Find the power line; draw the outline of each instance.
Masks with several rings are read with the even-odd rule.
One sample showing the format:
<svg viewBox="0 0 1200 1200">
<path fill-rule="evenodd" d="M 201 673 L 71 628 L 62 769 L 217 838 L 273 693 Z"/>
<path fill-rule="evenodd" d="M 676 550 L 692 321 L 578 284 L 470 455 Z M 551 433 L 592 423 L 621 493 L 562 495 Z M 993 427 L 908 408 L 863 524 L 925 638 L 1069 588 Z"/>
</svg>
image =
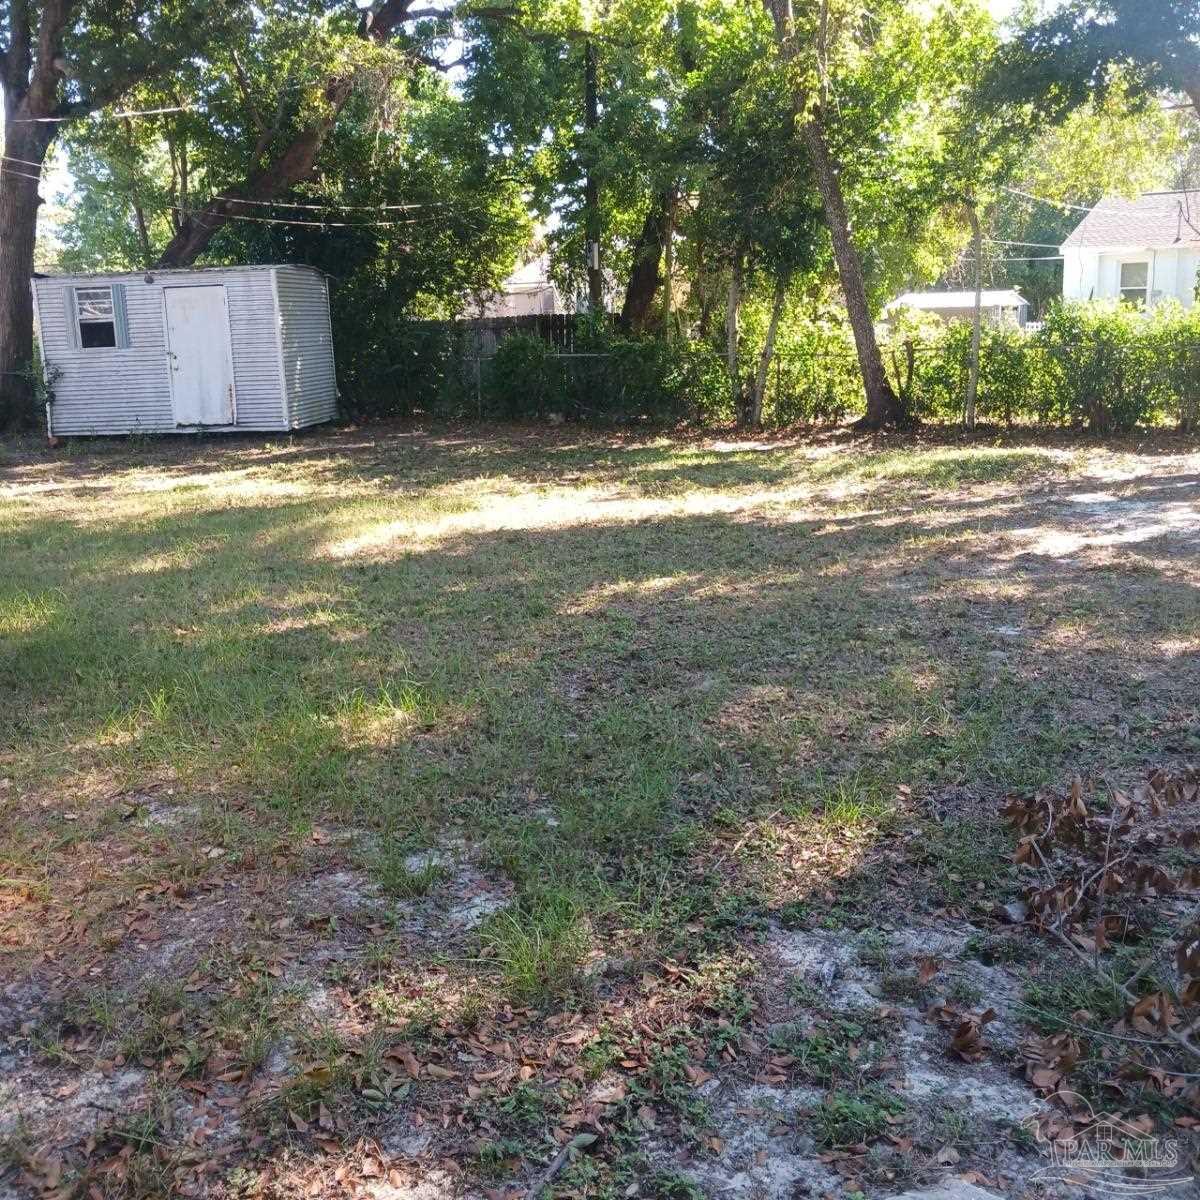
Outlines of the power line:
<svg viewBox="0 0 1200 1200">
<path fill-rule="evenodd" d="M 424 209 L 456 207 L 460 210 L 471 211 L 487 211 L 490 206 L 484 204 L 470 205 L 456 204 L 452 201 L 405 204 L 360 205 L 331 202 L 319 204 L 253 199 L 219 195 L 212 197 L 212 202 L 303 210 L 307 211 L 336 213 L 344 211 L 380 212 L 401 211 L 414 211 Z M 38 166 L 25 160 L 13 159 L 26 165 Z M 435 219 L 439 214 L 430 214 L 429 219 Z M 237 214 L 224 214 L 232 217 Z"/>
<path fill-rule="evenodd" d="M 451 206 L 452 202 L 431 202 L 427 204 L 402 204 L 366 205 L 344 204 L 336 202 L 329 202 L 320 205 L 268 200 L 246 199 L 220 195 L 213 197 L 213 201 L 270 207 L 280 207 L 313 211 L 341 211 L 345 210 L 368 211 L 406 211 L 427 208 Z"/>
<path fill-rule="evenodd" d="M 128 118 L 191 111 L 187 106 L 172 106 L 145 110 L 121 110 L 108 113 L 99 110 L 94 114 L 76 114 L 64 116 L 33 118 L 15 118 L 13 123 L 60 123 L 78 119 L 83 116 L 94 115 L 98 117 L 117 118 Z"/>
<path fill-rule="evenodd" d="M 1066 209 L 1090 213 L 1095 209 L 1088 207 L 1049 199 L 1013 187 L 1005 186 L 1003 190 L 1011 193 L 1055 207 L 1061 210 Z"/>
<path fill-rule="evenodd" d="M 985 259 L 985 262 L 1029 262 L 1052 261 L 1064 261 L 1064 255 L 1050 255 L 1048 256 L 1006 256 L 989 259 Z M 964 256 L 962 262 L 972 262 L 975 260 L 968 256 Z"/>
<path fill-rule="evenodd" d="M 1025 247 L 1058 249 L 1061 243 L 1038 243 L 995 238 L 984 239 L 994 245 Z"/>
<path fill-rule="evenodd" d="M 286 225 L 301 226 L 321 229 L 342 228 L 373 228 L 409 225 L 416 223 L 412 220 L 388 221 L 368 221 L 346 222 L 312 221 L 252 216 L 245 214 L 226 213 L 214 215 L 222 219 L 237 220 L 276 225 Z M 199 213 L 195 210 L 168 204 L 167 208 L 181 214 L 199 219 Z"/>
<path fill-rule="evenodd" d="M 23 165 L 35 167 L 41 169 L 45 168 L 45 162 L 40 163 L 29 160 L 22 159 L 0 154 L 0 158 L 10 162 L 18 163 Z"/>
<path fill-rule="evenodd" d="M 41 176 L 33 175 L 18 171 L 8 166 L 3 166 L 3 174 L 11 177 L 27 179 L 40 183 L 42 182 Z"/>
</svg>

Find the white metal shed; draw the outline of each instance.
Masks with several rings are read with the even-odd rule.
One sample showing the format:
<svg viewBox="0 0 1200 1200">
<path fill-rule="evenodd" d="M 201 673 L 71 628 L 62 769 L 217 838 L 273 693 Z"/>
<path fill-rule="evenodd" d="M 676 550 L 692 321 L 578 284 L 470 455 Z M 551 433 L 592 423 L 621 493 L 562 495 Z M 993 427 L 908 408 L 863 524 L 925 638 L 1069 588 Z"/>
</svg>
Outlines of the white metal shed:
<svg viewBox="0 0 1200 1200">
<path fill-rule="evenodd" d="M 263 265 L 96 275 L 37 276 L 31 283 L 51 403 L 46 408 L 50 436 L 189 431 L 285 431 L 328 421 L 336 415 L 337 397 L 327 277 L 315 268 L 297 265 Z"/>
</svg>

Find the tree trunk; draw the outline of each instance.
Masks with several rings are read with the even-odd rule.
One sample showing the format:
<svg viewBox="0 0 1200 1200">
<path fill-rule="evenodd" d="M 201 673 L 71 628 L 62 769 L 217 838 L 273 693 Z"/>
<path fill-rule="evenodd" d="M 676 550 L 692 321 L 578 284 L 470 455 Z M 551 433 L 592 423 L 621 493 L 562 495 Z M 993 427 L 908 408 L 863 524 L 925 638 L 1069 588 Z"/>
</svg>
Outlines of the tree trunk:
<svg viewBox="0 0 1200 1200">
<path fill-rule="evenodd" d="M 669 218 L 670 192 L 660 194 L 653 199 L 633 249 L 632 264 L 620 318 L 621 327 L 633 333 L 644 330 L 651 316 L 660 281 L 659 265 L 666 239 Z"/>
<path fill-rule="evenodd" d="M 46 0 L 42 5 L 8 4 L 7 42 L 0 51 L 0 81 L 4 114 L 4 159 L 0 160 L 0 428 L 12 421 L 31 400 L 30 380 L 27 373 L 33 359 L 33 313 L 31 283 L 34 264 L 38 210 L 42 202 L 38 190 L 47 151 L 59 128 L 57 123 L 39 119 L 58 115 L 58 91 L 62 77 L 60 59 L 62 34 L 73 16 L 73 0 Z"/>
<path fill-rule="evenodd" d="M 861 258 L 852 238 L 849 219 L 839 177 L 841 168 L 829 147 L 823 123 L 828 100 L 829 14 L 828 0 L 821 0 L 815 49 L 818 84 L 816 108 L 810 112 L 806 96 L 798 91 L 793 98 L 794 112 L 820 194 L 864 382 L 868 412 L 859 424 L 866 429 L 908 423 L 908 417 L 887 380 L 867 299 Z M 795 60 L 797 49 L 794 33 L 792 0 L 762 0 L 773 22 L 781 55 L 789 65 Z"/>
<path fill-rule="evenodd" d="M 968 202 L 965 207 L 972 231 L 972 246 L 975 263 L 975 283 L 974 306 L 972 318 L 972 332 L 964 413 L 964 423 L 968 431 L 974 431 L 976 420 L 976 406 L 980 366 L 982 279 L 983 272 L 982 255 L 982 233 L 977 211 L 973 203 Z"/>
<path fill-rule="evenodd" d="M 669 193 L 664 233 L 664 273 L 662 319 L 663 334 L 664 338 L 670 339 L 672 335 L 671 325 L 673 312 L 673 284 L 675 264 L 674 251 L 675 218 L 678 199 L 677 192 L 673 186 Z"/>
<path fill-rule="evenodd" d="M 1182 82 L 1183 89 L 1190 101 L 1196 116 L 1200 118 L 1200 72 L 1187 75 Z"/>
<path fill-rule="evenodd" d="M 134 200 L 132 207 L 136 224 L 141 254 L 142 266 L 148 269 L 153 265 L 153 257 L 144 208 Z"/>
<path fill-rule="evenodd" d="M 593 149 L 589 144 L 586 156 L 584 189 L 585 195 L 585 221 L 587 244 L 588 309 L 593 322 L 604 312 L 604 288 L 600 246 L 602 234 L 600 204 L 600 186 Z M 590 134 L 597 128 L 599 118 L 598 81 L 598 65 L 594 42 L 589 38 L 584 45 L 584 63 L 585 75 L 584 98 L 585 104 L 584 129 Z"/>
<path fill-rule="evenodd" d="M 696 327 L 696 338 L 702 342 L 708 342 L 710 336 L 714 304 L 714 296 L 707 284 L 699 290 L 699 309 Z"/>
<path fill-rule="evenodd" d="M 802 127 L 802 136 L 812 164 L 833 246 L 835 259 L 855 343 L 866 395 L 867 413 L 860 423 L 865 428 L 877 429 L 887 425 L 909 424 L 909 418 L 887 380 L 867 299 L 861 258 L 853 242 L 848 216 L 839 178 L 839 167 L 828 147 L 820 117 L 813 114 Z"/>
<path fill-rule="evenodd" d="M 726 358 L 727 374 L 735 415 L 740 424 L 744 417 L 741 399 L 741 391 L 739 373 L 739 325 L 744 263 L 744 256 L 742 250 L 737 250 L 732 263 L 726 314 Z"/>
<path fill-rule="evenodd" d="M 771 314 L 755 377 L 748 420 L 750 426 L 757 428 L 761 426 L 765 392 L 769 369 L 773 354 L 779 324 L 786 297 L 787 279 L 782 276 L 777 282 Z"/>
<path fill-rule="evenodd" d="M 42 200 L 38 192 L 41 170 L 55 125 L 28 120 L 30 110 L 23 98 L 14 97 L 6 88 L 4 104 L 6 116 L 3 158 L 0 162 L 0 429 L 27 410 L 33 396 L 29 374 L 33 356 L 33 317 L 31 278 L 33 273 L 38 213 Z"/>
</svg>

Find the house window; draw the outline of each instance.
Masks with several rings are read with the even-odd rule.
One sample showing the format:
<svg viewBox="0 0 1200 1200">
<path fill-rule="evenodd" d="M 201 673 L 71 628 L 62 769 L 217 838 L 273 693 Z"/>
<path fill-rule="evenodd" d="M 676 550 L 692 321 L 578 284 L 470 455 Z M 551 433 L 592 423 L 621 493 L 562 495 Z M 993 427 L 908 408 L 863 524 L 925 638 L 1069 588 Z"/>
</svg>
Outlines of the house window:
<svg viewBox="0 0 1200 1200">
<path fill-rule="evenodd" d="M 96 348 L 113 347 L 117 346 L 116 321 L 112 287 L 76 288 L 75 294 L 79 335 L 79 343 L 82 348 Z"/>
<path fill-rule="evenodd" d="M 1149 272 L 1149 264 L 1144 261 L 1138 262 L 1124 262 L 1120 264 L 1119 292 L 1122 300 L 1133 304 L 1145 306 L 1148 300 Z"/>
</svg>

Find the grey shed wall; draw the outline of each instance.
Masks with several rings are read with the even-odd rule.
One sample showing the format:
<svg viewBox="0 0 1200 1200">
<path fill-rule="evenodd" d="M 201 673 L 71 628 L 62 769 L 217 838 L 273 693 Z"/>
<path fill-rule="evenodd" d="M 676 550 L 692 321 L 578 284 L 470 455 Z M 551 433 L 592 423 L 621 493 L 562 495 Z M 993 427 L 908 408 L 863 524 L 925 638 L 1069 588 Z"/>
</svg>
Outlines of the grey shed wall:
<svg viewBox="0 0 1200 1200">
<path fill-rule="evenodd" d="M 325 276 L 314 270 L 290 265 L 153 272 L 152 284 L 140 273 L 35 278 L 34 292 L 43 357 L 54 378 L 50 422 L 55 436 L 175 432 L 164 311 L 163 287 L 220 284 L 226 289 L 236 398 L 235 424 L 203 427 L 209 431 L 282 431 L 331 419 L 337 414 Z M 78 348 L 69 332 L 66 287 L 108 286 L 117 282 L 124 286 L 129 347 Z M 319 295 L 324 326 L 311 345 L 303 342 L 309 328 L 317 325 L 313 312 Z M 298 315 L 283 318 L 286 294 L 289 311 L 295 295 Z"/>
<path fill-rule="evenodd" d="M 329 306 L 328 279 L 315 271 L 289 266 L 279 266 L 274 274 L 280 321 L 281 359 L 291 427 L 298 427 L 332 419 L 336 415 L 337 393 Z"/>
</svg>

